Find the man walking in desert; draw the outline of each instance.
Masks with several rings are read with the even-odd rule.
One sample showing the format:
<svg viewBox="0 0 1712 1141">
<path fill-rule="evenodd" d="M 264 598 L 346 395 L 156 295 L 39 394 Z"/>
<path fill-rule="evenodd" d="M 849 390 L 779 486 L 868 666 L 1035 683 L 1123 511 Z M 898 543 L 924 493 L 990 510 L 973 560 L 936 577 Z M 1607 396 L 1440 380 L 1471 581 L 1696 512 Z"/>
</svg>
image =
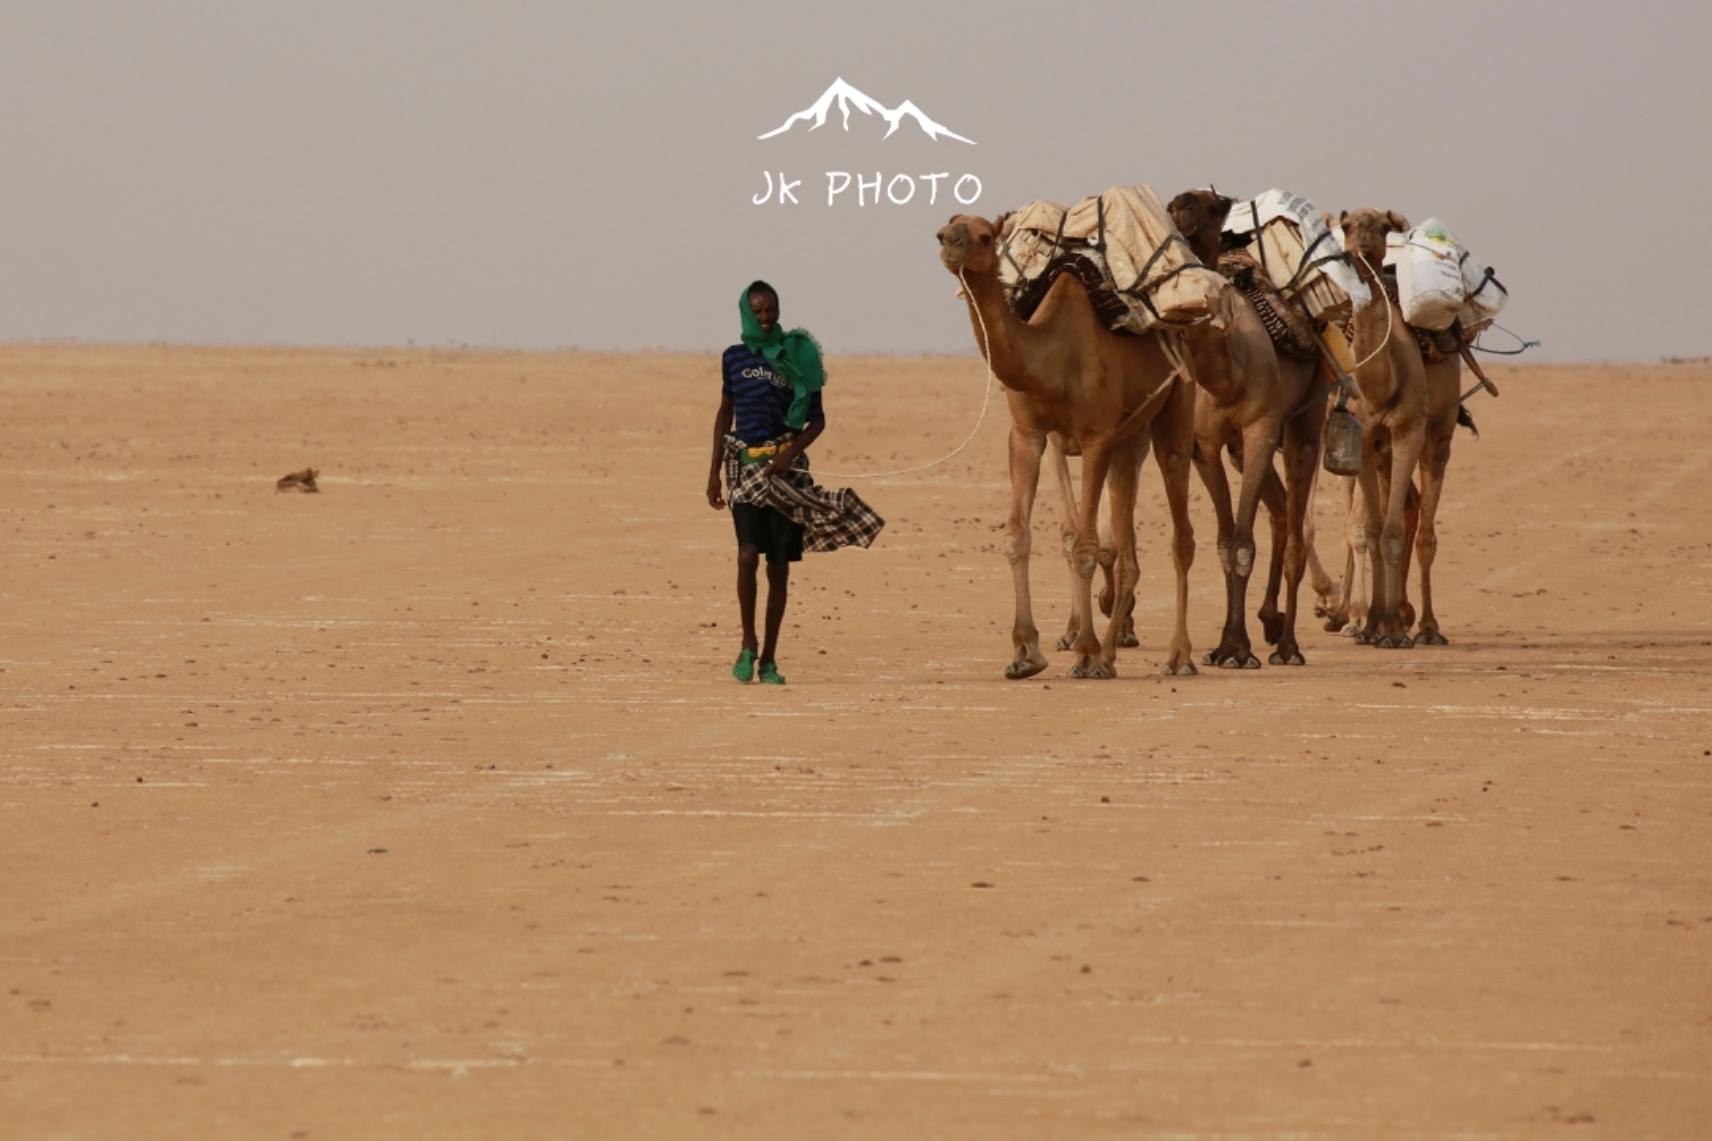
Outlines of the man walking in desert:
<svg viewBox="0 0 1712 1141">
<path fill-rule="evenodd" d="M 870 546 L 884 522 L 848 488 L 830 492 L 813 484 L 806 450 L 826 429 L 821 393 L 826 378 L 818 344 L 805 329 L 781 330 L 779 296 L 765 281 L 756 280 L 740 296 L 741 341 L 725 350 L 721 401 L 715 420 L 706 499 L 713 508 L 730 507 L 738 546 L 738 599 L 744 642 L 731 672 L 738 681 L 785 685 L 776 663 L 777 642 L 787 604 L 790 563 L 800 561 L 804 551 L 830 551 L 846 545 Z M 763 641 L 757 638 L 755 618 L 759 565 L 764 555 L 767 567 L 768 593 Z"/>
</svg>

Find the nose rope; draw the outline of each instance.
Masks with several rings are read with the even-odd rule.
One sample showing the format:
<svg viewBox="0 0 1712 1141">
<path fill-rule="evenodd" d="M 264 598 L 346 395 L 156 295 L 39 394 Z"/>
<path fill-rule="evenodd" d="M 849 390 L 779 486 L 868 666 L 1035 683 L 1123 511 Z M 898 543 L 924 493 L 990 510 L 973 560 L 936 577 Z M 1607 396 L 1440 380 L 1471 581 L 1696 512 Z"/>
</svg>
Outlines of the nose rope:
<svg viewBox="0 0 1712 1141">
<path fill-rule="evenodd" d="M 990 361 L 990 341 L 984 316 L 979 305 L 974 299 L 960 268 L 957 274 L 964 294 L 974 310 L 981 330 L 983 357 L 987 365 L 982 405 L 974 426 L 962 443 L 945 455 L 931 462 L 907 468 L 890 471 L 859 473 L 820 471 L 815 474 L 834 478 L 853 479 L 880 479 L 911 474 L 925 470 L 946 462 L 958 455 L 972 442 L 981 427 L 989 408 L 994 376 Z"/>
</svg>

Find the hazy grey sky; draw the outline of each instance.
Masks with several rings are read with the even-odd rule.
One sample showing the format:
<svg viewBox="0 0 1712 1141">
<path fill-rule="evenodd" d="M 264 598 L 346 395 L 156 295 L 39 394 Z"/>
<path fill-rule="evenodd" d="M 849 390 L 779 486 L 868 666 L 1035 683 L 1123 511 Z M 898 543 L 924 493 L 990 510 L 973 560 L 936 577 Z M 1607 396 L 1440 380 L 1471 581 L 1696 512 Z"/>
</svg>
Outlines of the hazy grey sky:
<svg viewBox="0 0 1712 1141">
<path fill-rule="evenodd" d="M 970 351 L 973 340 L 933 241 L 956 177 L 972 172 L 984 186 L 971 210 L 990 215 L 1035 198 L 1078 198 L 1117 183 L 1149 182 L 1164 196 L 1210 182 L 1228 194 L 1287 187 L 1332 210 L 1368 204 L 1446 220 L 1512 289 L 1503 324 L 1546 343 L 1538 359 L 1639 359 L 1712 353 L 1708 192 L 1712 187 L 1712 7 L 1695 2 L 1251 2 L 933 5 L 916 2 L 683 4 L 372 2 L 2 2 L 0 20 L 0 338 L 705 349 L 735 340 L 737 292 L 756 275 L 780 286 L 787 324 L 808 324 L 831 351 Z M 758 140 L 840 78 L 892 108 L 906 98 L 974 146 L 860 120 Z M 828 170 L 884 176 L 947 171 L 934 206 L 923 182 L 909 205 L 825 203 Z M 800 181 L 797 206 L 752 205 L 766 170 Z"/>
</svg>

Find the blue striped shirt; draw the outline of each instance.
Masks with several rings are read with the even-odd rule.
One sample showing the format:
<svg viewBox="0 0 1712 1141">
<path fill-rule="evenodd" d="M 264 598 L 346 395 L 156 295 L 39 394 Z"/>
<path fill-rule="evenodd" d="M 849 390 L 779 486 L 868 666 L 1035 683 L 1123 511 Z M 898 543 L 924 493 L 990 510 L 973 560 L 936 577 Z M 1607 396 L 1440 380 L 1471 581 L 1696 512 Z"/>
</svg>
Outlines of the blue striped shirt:
<svg viewBox="0 0 1712 1141">
<path fill-rule="evenodd" d="M 788 433 L 785 416 L 794 398 L 794 390 L 789 380 L 775 372 L 762 355 L 739 343 L 725 350 L 723 361 L 723 394 L 732 398 L 735 415 L 733 434 L 746 445 L 758 445 Z M 810 393 L 807 421 L 823 420 L 821 392 Z"/>
</svg>

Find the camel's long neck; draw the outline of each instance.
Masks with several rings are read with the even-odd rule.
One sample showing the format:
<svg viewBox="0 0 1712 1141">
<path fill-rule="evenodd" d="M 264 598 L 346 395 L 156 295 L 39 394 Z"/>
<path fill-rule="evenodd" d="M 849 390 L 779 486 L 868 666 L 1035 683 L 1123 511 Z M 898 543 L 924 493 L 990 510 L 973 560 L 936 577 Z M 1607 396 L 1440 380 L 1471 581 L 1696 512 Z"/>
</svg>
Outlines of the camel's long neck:
<svg viewBox="0 0 1712 1141">
<path fill-rule="evenodd" d="M 1056 395 L 1053 381 L 1040 366 L 1043 362 L 1035 331 L 1012 313 L 1005 302 L 996 271 L 981 274 L 965 270 L 961 276 L 970 309 L 970 317 L 976 339 L 994 374 L 1007 388 L 1032 396 L 1049 397 Z"/>
<path fill-rule="evenodd" d="M 1354 334 L 1352 350 L 1359 363 L 1354 378 L 1365 403 L 1374 408 L 1384 407 L 1389 401 L 1394 383 L 1388 340 L 1407 333 L 1400 314 L 1396 314 L 1379 275 L 1366 260 L 1358 258 L 1356 262 L 1358 271 L 1370 290 L 1371 298 L 1368 304 L 1355 310 L 1352 315 Z"/>
</svg>

